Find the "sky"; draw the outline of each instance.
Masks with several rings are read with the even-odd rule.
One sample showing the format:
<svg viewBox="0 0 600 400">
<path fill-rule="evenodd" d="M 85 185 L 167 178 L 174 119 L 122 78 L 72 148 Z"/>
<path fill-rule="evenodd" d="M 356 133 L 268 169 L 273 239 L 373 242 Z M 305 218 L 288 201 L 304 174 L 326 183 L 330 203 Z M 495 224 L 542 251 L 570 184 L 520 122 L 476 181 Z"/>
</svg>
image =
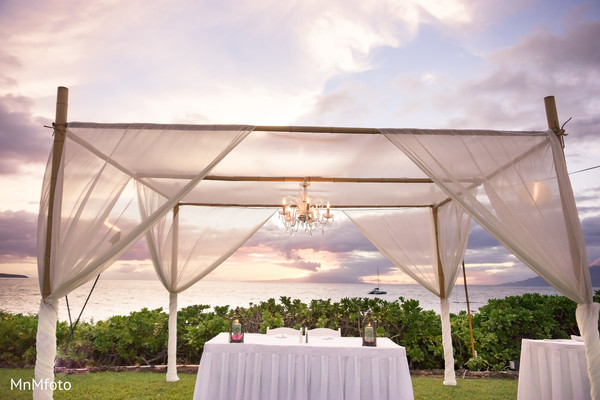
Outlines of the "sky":
<svg viewBox="0 0 600 400">
<path fill-rule="evenodd" d="M 590 266 L 600 265 L 600 167 L 600 113 L 600 5 L 599 1 L 485 0 L 339 0 L 165 1 L 137 0 L 126 1 L 0 0 L 0 272 L 36 275 L 36 227 L 42 178 L 52 141 L 50 126 L 54 118 L 57 86 L 69 87 L 69 121 L 213 124 L 306 125 L 371 127 L 543 130 L 547 128 L 543 97 L 554 94 L 561 124 L 566 123 L 566 158 L 585 238 Z M 415 283 L 383 257 L 342 214 L 338 214 L 324 234 L 289 236 L 274 217 L 206 280 L 270 280 L 283 279 L 313 282 L 375 283 L 378 269 L 382 283 Z M 465 259 L 469 284 L 499 284 L 536 276 L 477 225 L 473 223 Z M 107 279 L 156 279 L 142 240 L 102 275 Z"/>
</svg>

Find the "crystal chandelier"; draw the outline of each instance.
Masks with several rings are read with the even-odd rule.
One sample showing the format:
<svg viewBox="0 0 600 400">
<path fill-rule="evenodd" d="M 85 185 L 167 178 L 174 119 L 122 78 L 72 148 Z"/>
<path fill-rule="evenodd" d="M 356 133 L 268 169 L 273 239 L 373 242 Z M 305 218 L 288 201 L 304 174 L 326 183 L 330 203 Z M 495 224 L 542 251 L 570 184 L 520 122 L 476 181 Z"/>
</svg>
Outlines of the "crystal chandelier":
<svg viewBox="0 0 600 400">
<path fill-rule="evenodd" d="M 321 229 L 324 233 L 324 228 L 331 218 L 333 221 L 333 216 L 330 212 L 330 205 L 328 201 L 324 208 L 324 202 L 319 195 L 315 195 L 309 198 L 308 189 L 310 185 L 308 178 L 304 178 L 303 182 L 300 185 L 299 197 L 287 196 L 283 198 L 282 210 L 279 211 L 280 218 L 287 232 L 294 234 L 300 227 L 307 233 L 312 236 L 312 232 L 317 229 Z"/>
</svg>

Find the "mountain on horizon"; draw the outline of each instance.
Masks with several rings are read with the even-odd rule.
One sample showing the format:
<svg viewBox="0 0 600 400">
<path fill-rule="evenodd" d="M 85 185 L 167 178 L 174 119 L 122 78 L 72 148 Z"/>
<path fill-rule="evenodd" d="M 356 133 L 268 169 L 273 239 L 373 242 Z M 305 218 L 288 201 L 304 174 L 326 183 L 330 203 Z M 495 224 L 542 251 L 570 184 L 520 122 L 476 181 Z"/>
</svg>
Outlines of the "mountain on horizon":
<svg viewBox="0 0 600 400">
<path fill-rule="evenodd" d="M 533 287 L 546 286 L 550 286 L 544 279 L 539 276 L 520 281 L 514 282 L 505 283 L 499 286 L 524 286 Z M 592 287 L 600 287 L 600 266 L 595 266 L 589 268 L 591 279 Z"/>
<path fill-rule="evenodd" d="M 0 274 L 0 278 L 28 278 L 28 276 L 24 275 L 15 274 L 1 273 Z"/>
</svg>

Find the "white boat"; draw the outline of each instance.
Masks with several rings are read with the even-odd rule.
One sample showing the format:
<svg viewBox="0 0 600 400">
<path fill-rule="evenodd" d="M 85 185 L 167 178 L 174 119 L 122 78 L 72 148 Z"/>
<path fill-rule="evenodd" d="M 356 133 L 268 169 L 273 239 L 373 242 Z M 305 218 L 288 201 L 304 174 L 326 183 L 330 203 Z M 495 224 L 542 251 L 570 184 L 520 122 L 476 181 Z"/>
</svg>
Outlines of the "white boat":
<svg viewBox="0 0 600 400">
<path fill-rule="evenodd" d="M 377 268 L 378 282 L 378 286 L 374 288 L 374 289 L 367 293 L 370 294 L 376 294 L 374 295 L 381 294 L 387 294 L 387 291 L 380 290 L 379 285 L 380 284 L 379 279 L 379 271 Z"/>
<path fill-rule="evenodd" d="M 379 287 L 375 287 L 374 289 L 367 293 L 372 294 L 387 294 L 387 291 L 380 290 Z"/>
</svg>

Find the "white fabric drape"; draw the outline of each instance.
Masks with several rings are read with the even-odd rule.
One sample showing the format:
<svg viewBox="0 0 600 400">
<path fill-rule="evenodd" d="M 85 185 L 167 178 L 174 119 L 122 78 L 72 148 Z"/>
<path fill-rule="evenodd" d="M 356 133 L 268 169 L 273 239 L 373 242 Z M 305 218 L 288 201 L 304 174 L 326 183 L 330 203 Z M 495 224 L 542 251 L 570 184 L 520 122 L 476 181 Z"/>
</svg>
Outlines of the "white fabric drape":
<svg viewBox="0 0 600 400">
<path fill-rule="evenodd" d="M 450 307 L 448 298 L 440 299 L 440 307 L 441 311 L 440 314 L 442 330 L 442 336 L 444 356 L 445 366 L 444 385 L 452 386 L 456 386 L 456 380 L 454 366 L 453 348 L 452 343 L 451 330 L 450 313 L 449 311 Z"/>
<path fill-rule="evenodd" d="M 591 391 L 591 398 L 594 400 L 600 400 L 600 370 L 599 366 L 600 360 L 600 343 L 598 328 L 598 323 L 600 304 L 596 303 L 589 303 L 587 304 L 579 304 L 576 310 L 576 318 L 580 332 L 585 344 L 585 349 L 588 373 L 590 379 Z"/>
<path fill-rule="evenodd" d="M 69 123 L 58 175 L 54 202 L 50 264 L 50 281 L 51 293 L 44 301 L 49 302 L 60 298 L 103 271 L 144 235 L 146 231 L 197 185 L 209 171 L 254 129 L 247 126 L 208 126 L 198 127 L 178 126 L 102 124 L 87 124 Z M 137 184 L 152 185 L 152 176 L 170 171 L 175 167 L 186 172 L 170 190 L 162 190 L 163 203 L 144 219 L 140 220 L 135 201 L 134 180 Z M 38 271 L 41 292 L 43 287 L 44 263 L 49 196 L 49 161 L 40 203 L 38 226 Z M 36 359 L 36 368 L 45 370 L 45 377 L 54 373 L 47 368 L 55 362 L 50 353 L 40 352 Z M 40 308 L 39 325 L 43 329 L 52 324 L 51 314 L 44 312 L 45 306 Z M 48 345 L 42 338 L 56 335 L 48 331 L 38 334 L 38 349 Z M 186 158 L 181 151 L 190 153 Z"/>
<path fill-rule="evenodd" d="M 454 286 L 465 251 L 468 238 L 470 217 L 452 201 L 438 208 L 438 231 L 436 244 L 436 228 L 434 224 L 433 211 L 430 207 L 398 209 L 360 209 L 346 210 L 345 213 L 372 244 L 384 255 L 398 267 L 435 295 L 442 298 L 440 289 L 443 285 L 446 298 L 450 295 Z M 442 262 L 443 281 L 438 272 L 438 243 L 439 245 L 439 256 Z"/>
<path fill-rule="evenodd" d="M 275 210 L 270 208 L 247 208 L 200 206 L 180 206 L 175 219 L 172 211 L 154 225 L 146 234 L 146 240 L 157 275 L 167 290 L 172 293 L 179 293 L 185 290 L 204 277 L 229 257 L 266 223 Z M 158 195 L 143 187 L 140 193 L 142 216 L 152 211 Z"/>
<path fill-rule="evenodd" d="M 445 385 L 456 385 L 450 323 L 448 299 L 452 292 L 466 248 L 470 226 L 470 217 L 454 202 L 448 202 L 434 209 L 430 207 L 399 209 L 346 210 L 345 213 L 372 244 L 395 265 L 441 299 L 441 308 L 442 334 L 445 364 Z M 440 261 L 442 274 L 440 272 Z"/>
<path fill-rule="evenodd" d="M 172 382 L 180 380 L 177 375 L 177 361 L 176 357 L 177 343 L 177 293 L 170 293 L 169 308 L 168 331 L 168 350 L 167 367 L 166 382 Z"/>
<path fill-rule="evenodd" d="M 56 357 L 57 348 L 56 343 L 56 329 L 58 317 L 58 300 L 49 300 L 45 302 L 41 299 L 38 315 L 38 323 L 36 341 L 36 362 L 34 374 L 35 382 L 54 382 L 54 361 Z M 34 385 L 33 398 L 37 400 L 41 400 L 52 399 L 53 393 L 49 385 Z"/>
<path fill-rule="evenodd" d="M 456 386 L 450 318 L 450 310 L 448 298 L 450 297 L 460 270 L 460 266 L 464 257 L 466 250 L 470 228 L 470 217 L 456 202 L 452 201 L 437 208 L 437 227 L 438 233 L 437 238 L 439 249 L 439 256 L 443 267 L 444 277 L 445 297 L 440 296 L 440 314 L 442 329 L 442 333 L 445 367 L 445 374 L 444 385 Z"/>
<path fill-rule="evenodd" d="M 508 132 L 401 130 L 388 129 L 381 131 L 434 181 L 449 196 L 456 201 L 485 229 L 516 256 L 559 291 L 587 310 L 592 308 L 592 291 L 584 241 L 561 145 L 553 132 L 549 131 L 544 135 L 523 132 L 518 135 Z M 597 312 L 582 313 L 578 324 L 590 354 L 600 354 L 600 341 L 598 337 Z M 590 375 L 592 398 L 600 397 L 600 357 L 588 357 L 588 371 Z M 477 185 L 480 189 L 477 196 L 465 192 Z"/>
<path fill-rule="evenodd" d="M 444 276 L 445 298 L 449 298 L 451 294 L 459 274 L 461 265 L 465 255 L 470 231 L 470 226 L 471 218 L 460 205 L 453 201 L 451 201 L 437 208 L 437 229 L 438 233 L 437 238 L 439 249 L 439 256 L 442 264 Z"/>
<path fill-rule="evenodd" d="M 195 130 L 158 129 L 133 126 L 107 125 L 106 129 L 88 129 L 73 123 L 68 128 L 58 182 L 53 219 L 51 262 L 51 298 L 60 298 L 98 274 L 120 256 L 183 197 L 193 189 L 210 170 L 244 138 L 252 128 L 232 126 L 206 127 Z M 182 162 L 182 158 L 190 164 L 190 174 L 178 180 L 178 184 L 169 191 L 162 191 L 164 201 L 144 220 L 140 220 L 135 201 L 135 188 L 130 182 L 134 177 L 139 185 L 152 186 L 152 179 L 143 177 L 154 174 L 163 174 L 176 164 Z M 41 241 L 38 245 L 38 264 L 40 283 L 43 278 L 45 235 L 47 219 L 48 197 L 46 192 L 49 185 L 45 184 L 40 206 L 38 230 Z M 193 157 L 181 157 L 183 148 L 187 150 Z M 148 170 L 142 171 L 139 166 L 133 167 L 138 164 L 147 165 Z M 94 146 L 88 140 L 94 139 Z"/>
<path fill-rule="evenodd" d="M 176 367 L 176 328 L 177 308 L 176 303 L 177 295 L 200 280 L 217 267 L 237 250 L 257 231 L 263 226 L 273 213 L 275 209 L 263 208 L 244 208 L 183 205 L 175 208 L 152 227 L 146 234 L 146 240 L 157 275 L 170 294 L 168 363 L 167 370 L 167 381 L 178 381 Z M 140 212 L 143 219 L 162 203 L 161 195 L 143 186 L 139 191 Z"/>
<path fill-rule="evenodd" d="M 363 209 L 345 210 L 345 213 L 363 234 L 378 250 L 398 267 L 435 295 L 440 297 L 440 285 L 437 267 L 437 256 L 431 207 L 425 208 L 389 209 Z"/>
</svg>

